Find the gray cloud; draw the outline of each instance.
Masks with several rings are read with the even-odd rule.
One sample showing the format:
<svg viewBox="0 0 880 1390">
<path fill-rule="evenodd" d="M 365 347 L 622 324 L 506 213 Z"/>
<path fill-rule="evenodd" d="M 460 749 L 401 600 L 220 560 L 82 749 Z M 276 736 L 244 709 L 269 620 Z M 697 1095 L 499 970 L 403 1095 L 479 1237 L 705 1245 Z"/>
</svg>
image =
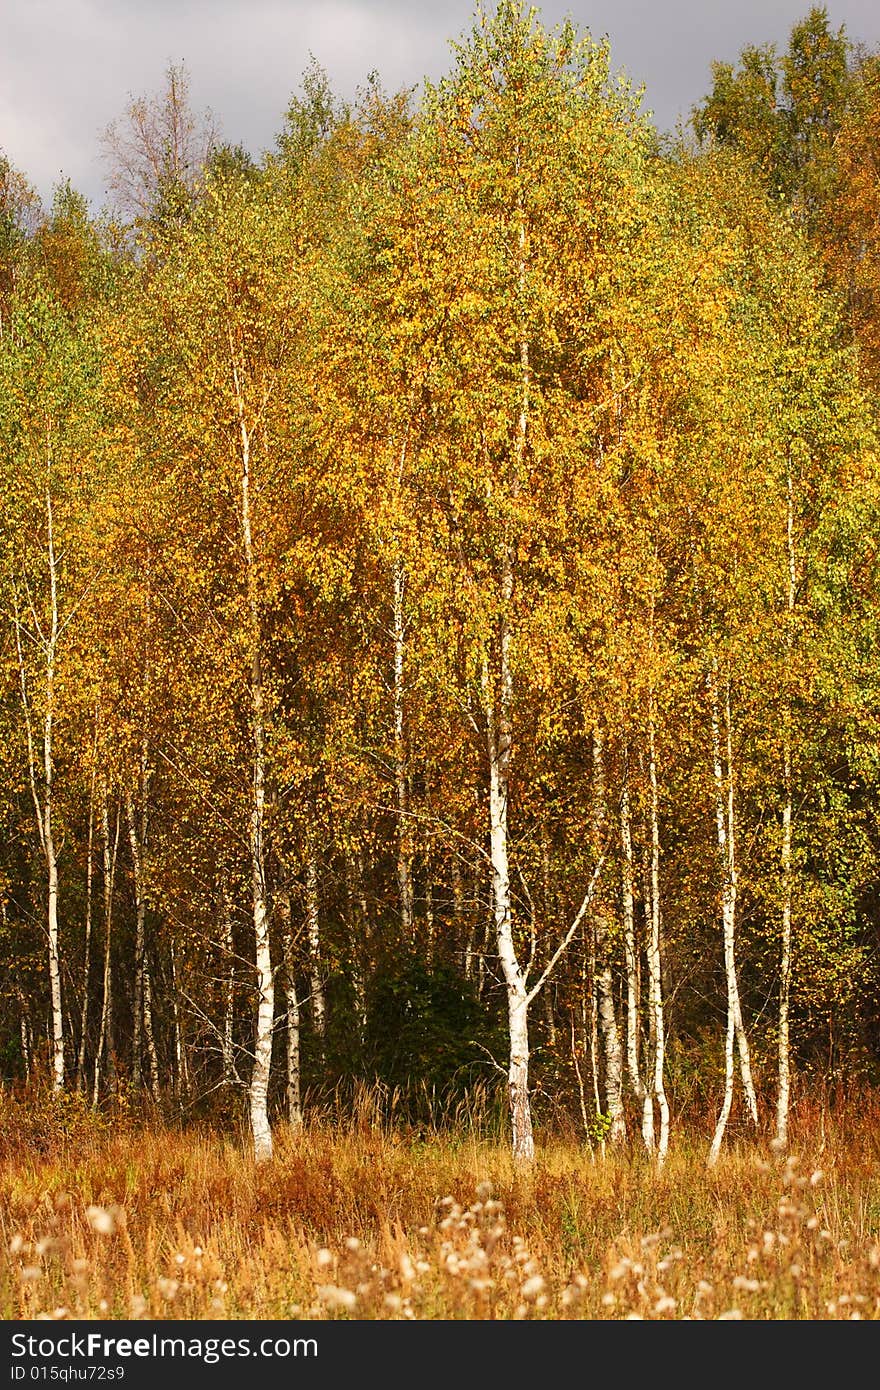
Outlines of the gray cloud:
<svg viewBox="0 0 880 1390">
<path fill-rule="evenodd" d="M 0 49 L 0 146 L 47 198 L 55 181 L 64 174 L 99 206 L 104 196 L 99 134 L 123 111 L 130 96 L 159 89 L 168 61 L 187 61 L 195 107 L 211 107 L 226 139 L 243 143 L 256 154 L 273 144 L 285 109 L 311 53 L 326 67 L 338 91 L 350 97 L 373 69 L 391 90 L 441 76 L 451 65 L 449 42 L 468 26 L 474 9 L 469 0 L 450 0 L 445 6 L 396 0 L 230 0 L 7 0 L 2 0 L 3 40 Z M 744 42 L 785 42 L 791 27 L 809 9 L 809 0 L 662 0 L 577 0 L 568 4 L 551 0 L 540 9 L 545 23 L 556 23 L 569 12 L 578 26 L 611 38 L 613 63 L 646 87 L 645 103 L 661 127 L 670 128 L 706 90 L 711 58 L 734 59 Z M 838 0 L 830 8 L 832 22 L 873 46 L 880 44 L 880 13 L 875 0 Z"/>
</svg>

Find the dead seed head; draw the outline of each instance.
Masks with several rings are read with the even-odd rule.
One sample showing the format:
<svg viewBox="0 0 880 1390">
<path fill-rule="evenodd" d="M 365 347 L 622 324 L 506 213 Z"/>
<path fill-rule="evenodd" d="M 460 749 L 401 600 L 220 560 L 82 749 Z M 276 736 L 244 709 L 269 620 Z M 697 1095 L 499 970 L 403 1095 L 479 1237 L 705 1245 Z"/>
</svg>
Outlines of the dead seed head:
<svg viewBox="0 0 880 1390">
<path fill-rule="evenodd" d="M 115 1206 L 108 1208 L 95 1205 L 91 1205 L 86 1208 L 85 1216 L 91 1229 L 98 1234 L 105 1235 L 113 1235 L 120 1224 L 121 1208 Z"/>
<path fill-rule="evenodd" d="M 357 1303 L 357 1295 L 351 1290 L 334 1285 L 322 1285 L 317 1288 L 316 1294 L 320 1302 L 329 1310 L 352 1311 Z"/>
</svg>

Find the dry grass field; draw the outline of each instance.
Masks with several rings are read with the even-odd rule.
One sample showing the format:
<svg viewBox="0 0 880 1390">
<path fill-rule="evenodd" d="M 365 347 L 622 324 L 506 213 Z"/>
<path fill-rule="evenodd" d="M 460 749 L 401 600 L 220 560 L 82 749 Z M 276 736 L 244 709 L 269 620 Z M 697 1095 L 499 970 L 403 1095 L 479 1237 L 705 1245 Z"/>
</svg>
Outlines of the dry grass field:
<svg viewBox="0 0 880 1390">
<path fill-rule="evenodd" d="M 302 1134 L 278 1129 L 275 1160 L 255 1167 L 241 1136 L 92 1114 L 73 1099 L 58 1102 L 0 1096 L 0 1298 L 3 1318 L 242 1318 L 471 1319 L 644 1318 L 845 1319 L 880 1317 L 880 1104 L 873 1096 L 821 1108 L 802 1099 L 794 1117 L 791 1152 L 782 1155 L 763 1143 L 733 1141 L 711 1173 L 705 1166 L 707 1135 L 678 1133 L 661 1175 L 640 1154 L 602 1156 L 572 1142 L 545 1141 L 530 1172 L 516 1172 L 503 1143 L 473 1127 L 424 1138 L 382 1124 L 365 1093 L 355 1119 L 344 1126 L 318 1118 Z"/>
</svg>

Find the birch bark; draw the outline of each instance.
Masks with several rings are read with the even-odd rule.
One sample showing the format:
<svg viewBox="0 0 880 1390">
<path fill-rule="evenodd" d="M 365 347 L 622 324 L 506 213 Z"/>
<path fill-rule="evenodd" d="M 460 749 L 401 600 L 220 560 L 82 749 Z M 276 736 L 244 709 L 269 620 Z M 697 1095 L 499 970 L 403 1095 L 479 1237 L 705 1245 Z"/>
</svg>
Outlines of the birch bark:
<svg viewBox="0 0 880 1390">
<path fill-rule="evenodd" d="M 509 1051 L 508 1081 L 514 1161 L 529 1163 L 535 1156 L 528 1081 L 529 1069 L 528 1002 L 525 979 L 514 946 L 508 846 L 508 801 L 511 736 L 510 716 L 511 682 L 509 659 L 510 636 L 505 607 L 501 622 L 500 659 L 500 690 L 497 709 L 489 678 L 488 663 L 484 663 L 482 677 L 485 710 L 489 777 L 489 816 L 493 914 L 496 941 L 507 992 Z M 505 564 L 503 592 L 509 604 L 513 585 L 512 567 L 508 558 Z"/>
<path fill-rule="evenodd" d="M 776 1142 L 783 1148 L 787 1145 L 791 1082 L 789 1010 L 790 1006 L 792 936 L 792 753 L 791 749 L 792 713 L 789 700 L 783 718 L 783 796 L 781 854 L 782 889 L 783 893 L 781 931 L 781 969 L 778 1026 L 778 1078 L 776 1116 Z M 787 614 L 786 651 L 788 668 L 790 666 L 794 636 L 793 627 L 797 590 L 797 575 L 794 530 L 793 480 L 789 455 L 786 482 Z"/>
<path fill-rule="evenodd" d="M 265 713 L 262 669 L 261 630 L 255 556 L 252 531 L 251 466 L 251 434 L 246 425 L 244 401 L 233 355 L 233 377 L 238 415 L 240 447 L 240 515 L 250 631 L 251 661 L 250 675 L 252 792 L 249 841 L 256 970 L 258 997 L 255 1025 L 254 1058 L 249 1092 L 250 1118 L 255 1160 L 259 1163 L 272 1158 L 273 1146 L 268 1114 L 268 1094 L 274 1020 L 274 978 L 272 964 L 266 864 L 266 778 Z"/>
<path fill-rule="evenodd" d="M 413 888 L 411 836 L 409 822 L 409 799 L 405 712 L 405 656 L 406 628 L 404 611 L 405 573 L 402 560 L 396 559 L 393 568 L 393 601 L 392 605 L 394 753 L 395 785 L 398 818 L 397 871 L 401 921 L 405 937 L 411 939 L 414 923 L 414 893 Z"/>
<path fill-rule="evenodd" d="M 234 942 L 232 914 L 232 902 L 227 874 L 225 870 L 221 877 L 220 889 L 221 899 L 221 931 L 223 954 L 223 1024 L 222 1041 L 223 1079 L 225 1087 L 232 1087 L 235 1081 L 234 1048 L 234 1015 L 235 969 Z"/>
<path fill-rule="evenodd" d="M 670 1122 L 669 1106 L 665 1090 L 665 1029 L 662 978 L 662 926 L 660 884 L 659 798 L 656 753 L 654 694 L 649 697 L 648 724 L 648 758 L 650 825 L 650 931 L 648 953 L 648 975 L 653 1065 L 653 1093 L 659 1117 L 659 1131 L 657 1151 L 657 1166 L 662 1167 L 668 1150 Z"/>
<path fill-rule="evenodd" d="M 594 938 L 595 979 L 598 997 L 598 1018 L 604 1053 L 605 1108 L 609 1121 L 608 1139 L 612 1146 L 618 1146 L 627 1140 L 623 1101 L 623 1070 L 622 1053 L 613 996 L 613 979 L 609 955 L 608 926 L 604 906 L 598 902 L 592 915 Z M 593 848 L 597 860 L 602 852 L 607 816 L 603 735 L 598 727 L 593 731 Z"/>
<path fill-rule="evenodd" d="M 724 709 L 727 762 L 726 775 L 722 757 L 721 726 L 722 715 L 718 686 L 717 658 L 713 658 L 708 684 L 710 704 L 717 840 L 722 876 L 721 908 L 727 1004 L 727 1023 L 725 1039 L 725 1087 L 722 1105 L 709 1153 L 710 1166 L 717 1161 L 732 1104 L 734 1084 L 734 1043 L 739 1051 L 741 1077 L 748 1110 L 753 1123 L 757 1124 L 757 1104 L 751 1072 L 748 1044 L 743 1024 L 735 958 L 735 936 L 738 881 L 735 847 L 735 809 L 729 680 L 726 684 Z"/>
<path fill-rule="evenodd" d="M 115 1051 L 113 1033 L 112 958 L 112 921 L 117 857 L 120 827 L 120 813 L 117 805 L 114 835 L 111 840 L 109 820 L 109 795 L 106 780 L 102 784 L 101 822 L 102 826 L 104 947 L 101 1014 L 98 1043 L 95 1056 L 93 1095 L 93 1105 L 97 1105 L 100 1094 L 102 1059 L 106 1059 L 108 1076 L 113 1077 Z"/>
<path fill-rule="evenodd" d="M 301 1130 L 303 1123 L 301 1088 L 300 1009 L 296 987 L 291 902 L 287 891 L 277 894 L 278 913 L 281 921 L 282 952 L 284 967 L 284 982 L 286 1009 L 285 1023 L 287 1076 L 287 1099 L 288 1121 L 292 1128 Z"/>
<path fill-rule="evenodd" d="M 80 1032 L 76 1067 L 75 1088 L 80 1093 L 85 1085 L 86 1054 L 88 1035 L 88 1020 L 90 996 L 91 953 L 92 939 L 95 798 L 98 718 L 96 709 L 95 720 L 95 735 L 93 745 L 89 792 L 86 876 L 86 894 L 84 922 L 83 996 L 80 1023 Z"/>
<path fill-rule="evenodd" d="M 312 1018 L 320 1049 L 323 1055 L 326 1028 L 326 1013 L 320 941 L 320 909 L 318 887 L 318 873 L 317 856 L 310 840 L 307 851 L 306 880 L 306 915 L 310 979 Z"/>
<path fill-rule="evenodd" d="M 642 1078 L 639 1061 L 639 978 L 635 923 L 635 865 L 632 839 L 629 776 L 629 748 L 625 741 L 623 751 L 623 774 L 620 805 L 621 871 L 621 888 L 626 970 L 627 1005 L 626 1052 L 628 1077 L 634 1094 L 641 1106 L 641 1135 L 646 1149 L 650 1152 L 654 1149 L 654 1111 L 652 1094 Z"/>
<path fill-rule="evenodd" d="M 141 761 L 141 816 L 137 816 L 133 796 L 130 790 L 126 793 L 126 816 L 133 869 L 135 900 L 135 942 L 132 1052 L 132 1082 L 136 1091 L 142 1086 L 142 1044 L 143 1022 L 146 900 L 144 878 L 144 859 L 147 830 L 146 793 L 144 783 L 144 759 Z"/>
<path fill-rule="evenodd" d="M 14 621 L 21 694 L 27 740 L 29 781 L 39 838 L 46 869 L 46 919 L 51 1011 L 52 1090 L 62 1090 L 65 1078 L 65 1060 L 58 918 L 59 876 L 54 830 L 54 752 L 53 745 L 57 651 L 60 633 L 58 582 L 58 559 L 55 546 L 53 506 L 50 482 L 52 462 L 50 441 L 46 439 L 46 483 L 44 497 L 46 524 L 46 558 L 49 604 L 48 626 L 44 627 L 31 601 L 30 605 L 34 631 L 30 635 L 43 655 L 44 664 L 41 757 L 37 758 L 23 639 L 25 633 L 18 602 L 18 595 L 14 593 Z"/>
</svg>

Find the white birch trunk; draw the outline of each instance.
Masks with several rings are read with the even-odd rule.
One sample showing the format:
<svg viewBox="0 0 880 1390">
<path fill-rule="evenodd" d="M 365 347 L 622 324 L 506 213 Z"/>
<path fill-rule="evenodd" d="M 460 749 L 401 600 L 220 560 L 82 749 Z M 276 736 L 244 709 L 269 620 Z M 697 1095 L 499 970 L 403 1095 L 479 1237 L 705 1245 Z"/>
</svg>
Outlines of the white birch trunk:
<svg viewBox="0 0 880 1390">
<path fill-rule="evenodd" d="M 729 677 L 726 683 L 724 711 L 725 717 L 727 777 L 727 810 L 729 871 L 733 887 L 733 911 L 732 918 L 734 929 L 738 891 L 738 876 L 735 849 L 735 812 L 730 685 Z M 748 1041 L 743 1021 L 736 971 L 734 962 L 733 975 L 735 987 L 735 1001 L 734 1020 L 741 1078 L 750 1118 L 755 1127 L 758 1123 L 758 1113 L 756 1093 L 752 1076 Z"/>
<path fill-rule="evenodd" d="M 620 802 L 621 870 L 621 885 L 627 996 L 626 1014 L 627 1018 L 626 1043 L 627 1072 L 632 1090 L 642 1109 L 641 1134 L 646 1150 L 653 1151 L 655 1139 L 653 1098 L 642 1078 L 639 1062 L 639 982 L 635 924 L 635 869 L 632 839 L 629 782 L 629 752 L 625 743 L 623 753 L 623 778 Z"/>
<path fill-rule="evenodd" d="M 113 1081 L 115 1072 L 115 1053 L 113 1035 L 112 978 L 112 922 L 116 867 L 120 826 L 120 813 L 117 805 L 117 810 L 114 835 L 111 841 L 109 821 L 108 790 L 105 780 L 102 786 L 102 805 L 101 809 L 102 831 L 104 947 L 101 1012 L 99 1034 L 95 1057 L 92 1105 L 97 1105 L 99 1099 L 102 1074 L 102 1061 L 106 1058 L 108 1077 Z"/>
<path fill-rule="evenodd" d="M 223 955 L 223 1024 L 222 1041 L 223 1079 L 225 1087 L 232 1087 L 235 1081 L 234 1052 L 234 1014 L 235 966 L 232 905 L 227 876 L 224 871 L 221 881 L 221 924 Z"/>
<path fill-rule="evenodd" d="M 356 850 L 345 849 L 346 885 L 351 951 L 352 984 L 360 1044 L 362 1044 L 367 1022 L 366 995 L 366 982 L 363 962 L 367 949 L 367 938 L 369 927 L 369 914 L 365 891 L 365 865 L 362 845 L 358 845 Z"/>
<path fill-rule="evenodd" d="M 20 1018 L 20 1031 L 22 1054 L 25 1071 L 25 1081 L 29 1083 L 32 1069 L 31 1054 L 31 1039 L 29 1021 L 23 1003 Z"/>
<path fill-rule="evenodd" d="M 286 1036 L 287 1087 L 288 1121 L 292 1128 L 301 1130 L 303 1123 L 301 1088 L 300 1007 L 296 989 L 290 895 L 286 891 L 278 895 L 278 909 L 281 922 L 282 950 L 284 965 L 284 979 L 286 1010 L 285 1030 Z"/>
<path fill-rule="evenodd" d="M 657 1166 L 662 1167 L 668 1151 L 670 1120 L 669 1106 L 665 1090 L 665 1030 L 662 979 L 662 927 L 660 881 L 659 803 L 655 735 L 655 718 L 653 696 L 649 700 L 648 731 L 648 757 L 650 824 L 651 828 L 650 883 L 651 918 L 648 951 L 648 980 L 653 1062 L 653 1093 L 659 1117 L 659 1132 L 657 1148 Z"/>
<path fill-rule="evenodd" d="M 604 1054 L 605 1107 L 609 1122 L 608 1138 L 611 1145 L 618 1146 L 627 1140 L 623 1100 L 623 1059 L 613 997 L 613 980 L 609 954 L 607 919 L 603 904 L 599 903 L 593 913 L 595 980 L 598 998 L 598 1015 Z M 596 858 L 601 854 L 607 817 L 603 738 L 598 726 L 593 732 L 593 839 Z"/>
<path fill-rule="evenodd" d="M 27 737 L 29 781 L 39 837 L 46 868 L 46 919 L 51 1012 L 50 1035 L 53 1091 L 64 1089 L 65 1063 L 58 918 L 59 875 L 53 823 L 54 801 L 54 758 L 53 747 L 55 683 L 57 652 L 60 631 L 58 589 L 58 562 L 55 549 L 53 507 L 50 484 L 51 454 L 47 440 L 45 507 L 47 531 L 47 571 L 49 587 L 49 623 L 45 630 L 31 602 L 34 631 L 32 635 L 43 654 L 45 664 L 41 770 L 38 776 L 34 735 L 22 637 L 24 630 L 19 611 L 17 594 L 14 595 L 14 621 L 22 703 Z"/>
<path fill-rule="evenodd" d="M 143 1051 L 147 894 L 148 868 L 149 788 L 148 747 L 149 713 L 151 697 L 151 655 L 150 650 L 152 622 L 150 583 L 151 561 L 148 551 L 146 574 L 145 651 L 141 679 L 142 724 L 138 776 L 139 816 L 136 811 L 134 791 L 129 787 L 126 797 L 126 813 L 133 870 L 135 897 L 135 942 L 132 1051 L 132 1081 L 135 1092 L 141 1088 L 143 1080 Z"/>
<path fill-rule="evenodd" d="M 396 559 L 393 569 L 393 603 L 392 608 L 394 653 L 393 674 L 394 752 L 395 784 L 398 818 L 397 871 L 401 921 L 405 936 L 411 939 L 414 923 L 414 894 L 413 889 L 411 836 L 409 822 L 408 771 L 406 750 L 405 701 L 405 653 L 406 631 L 404 610 L 405 574 L 402 562 Z"/>
<path fill-rule="evenodd" d="M 144 882 L 144 852 L 146 840 L 147 816 L 145 803 L 141 809 L 141 824 L 138 826 L 133 796 L 130 790 L 126 793 L 126 815 L 133 870 L 135 901 L 135 942 L 132 1053 L 132 1083 L 135 1090 L 140 1090 L 142 1083 L 142 1048 L 146 900 Z"/>
<path fill-rule="evenodd" d="M 783 881 L 781 970 L 778 1029 L 778 1083 L 776 1125 L 776 1141 L 781 1148 L 787 1147 L 788 1138 L 788 1121 L 790 1105 L 790 1051 L 789 1018 L 791 973 L 792 903 L 792 816 L 790 747 L 786 745 L 784 755 L 785 801 L 782 814 L 781 864 Z"/>
<path fill-rule="evenodd" d="M 778 1079 L 776 1117 L 776 1140 L 781 1149 L 787 1146 L 791 1082 L 789 1013 L 790 1005 L 792 930 L 792 817 L 793 813 L 791 741 L 792 715 L 790 701 L 784 715 L 782 840 L 781 845 L 781 867 L 782 875 L 781 970 L 778 1027 Z M 794 637 L 793 627 L 797 590 L 797 576 L 794 533 L 793 483 L 789 456 L 787 472 L 786 532 L 788 569 L 786 654 L 790 665 Z"/>
<path fill-rule="evenodd" d="M 323 1054 L 326 1030 L 326 1013 L 320 941 L 320 912 L 318 886 L 318 871 L 317 856 L 310 842 L 307 849 L 306 880 L 306 917 L 309 963 L 312 1019 L 322 1056 Z"/>
<path fill-rule="evenodd" d="M 588 1040 L 592 1085 L 595 1122 L 600 1118 L 602 1111 L 599 1077 L 599 1040 L 596 967 L 595 930 L 591 924 L 589 932 L 589 948 L 584 950 L 584 967 L 581 974 L 582 1003 L 581 1007 L 585 1046 Z M 604 1131 L 600 1131 L 598 1146 L 601 1157 L 605 1159 L 606 1147 Z M 587 995 L 589 991 L 589 1010 L 587 1010 Z M 587 1019 L 589 1015 L 589 1034 L 587 1030 Z"/>
<path fill-rule="evenodd" d="M 60 1091 L 64 1086 L 65 1068 L 58 918 L 58 902 L 59 882 L 57 860 L 51 821 L 51 794 L 47 789 L 46 812 L 46 848 L 48 900 L 48 935 L 49 969 L 52 1019 L 52 1056 L 53 1090 Z"/>
<path fill-rule="evenodd" d="M 489 775 L 489 817 L 493 915 L 498 954 L 506 984 L 509 1039 L 508 1089 L 512 1128 L 512 1147 L 515 1161 L 528 1163 L 535 1157 L 528 1080 L 529 1067 L 528 998 L 525 979 L 517 958 L 514 942 L 508 849 L 508 776 L 511 742 L 509 715 L 510 700 L 509 633 L 506 616 L 502 616 L 500 652 L 501 663 L 499 709 L 497 713 L 487 663 L 483 670 L 483 687 L 486 716 Z M 504 577 L 505 601 L 509 602 L 512 590 L 512 571 L 508 561 Z"/>
<path fill-rule="evenodd" d="M 157 1100 L 159 1095 L 160 1078 L 158 1058 L 153 1025 L 152 1010 L 152 988 L 149 962 L 145 960 L 144 971 L 143 1012 L 144 1022 L 144 1031 L 150 1075 L 150 1087 L 152 1096 Z"/>
<path fill-rule="evenodd" d="M 546 827 L 542 825 L 541 832 L 542 909 L 545 929 L 549 930 L 554 919 L 553 906 L 553 896 L 551 890 L 551 873 L 549 843 Z M 547 1026 L 548 1045 L 552 1048 L 556 1047 L 558 1039 L 554 996 L 548 985 L 545 998 L 545 1015 Z"/>
<path fill-rule="evenodd" d="M 95 798 L 97 750 L 97 710 L 89 793 L 89 820 L 87 840 L 86 889 L 84 934 L 83 991 L 75 1085 L 77 1092 L 81 1092 L 85 1084 L 86 1052 L 87 1047 L 92 933 Z"/>
<path fill-rule="evenodd" d="M 48 884 L 48 944 L 52 1023 L 53 1090 L 63 1089 L 65 1074 L 62 997 L 59 949 L 58 902 L 59 884 L 53 822 L 54 769 L 53 756 L 54 684 L 59 625 L 56 557 L 55 552 L 51 493 L 47 484 L 46 496 L 48 555 L 51 607 L 51 625 L 46 650 L 46 701 L 43 744 L 44 762 L 44 839 Z"/>
<path fill-rule="evenodd" d="M 186 1048 L 179 1006 L 178 977 L 175 948 L 173 941 L 170 948 L 171 993 L 174 1050 L 176 1094 L 178 1105 L 182 1112 L 188 1098 L 189 1088 Z"/>
<path fill-rule="evenodd" d="M 735 848 L 735 815 L 729 685 L 726 692 L 725 706 L 726 726 L 727 776 L 722 762 L 721 719 L 717 679 L 717 660 L 713 658 L 711 674 L 708 682 L 711 710 L 712 749 L 716 815 L 716 833 L 723 878 L 721 901 L 724 960 L 727 1000 L 727 1023 L 725 1049 L 725 1088 L 723 1101 L 709 1153 L 710 1165 L 717 1160 L 732 1105 L 734 1081 L 733 1046 L 738 1045 L 741 1075 L 747 1106 L 753 1123 L 757 1124 L 757 1105 L 751 1073 L 747 1039 L 743 1026 L 735 960 L 735 932 L 738 884 Z"/>
<path fill-rule="evenodd" d="M 261 657 L 261 632 L 252 531 L 250 483 L 250 435 L 244 420 L 244 404 L 239 385 L 237 370 L 233 368 L 239 417 L 241 456 L 241 520 L 251 646 L 250 690 L 252 747 L 252 794 L 249 840 L 258 1003 L 255 1023 L 254 1058 L 249 1094 L 251 1127 L 255 1161 L 262 1162 L 272 1158 L 273 1148 L 268 1113 L 268 1096 L 274 1020 L 274 980 L 272 964 L 265 851 L 266 793 L 265 715 Z"/>
<path fill-rule="evenodd" d="M 489 768 L 489 811 L 493 914 L 497 949 L 507 991 L 509 1043 L 508 1083 L 514 1161 L 529 1164 L 535 1155 L 529 1089 L 528 992 L 516 953 L 513 932 L 508 845 L 509 768 L 512 746 L 511 612 L 514 588 L 514 555 L 509 541 L 505 541 L 498 640 L 498 695 L 492 691 L 488 663 L 482 668 Z M 520 402 L 509 486 L 514 497 L 518 494 L 524 465 L 529 412 L 530 378 L 529 346 L 522 325 L 519 332 Z M 526 269 L 526 235 L 520 198 L 518 236 L 518 314 L 521 326 L 524 312 Z M 518 175 L 520 158 L 517 148 L 516 161 Z"/>
</svg>

